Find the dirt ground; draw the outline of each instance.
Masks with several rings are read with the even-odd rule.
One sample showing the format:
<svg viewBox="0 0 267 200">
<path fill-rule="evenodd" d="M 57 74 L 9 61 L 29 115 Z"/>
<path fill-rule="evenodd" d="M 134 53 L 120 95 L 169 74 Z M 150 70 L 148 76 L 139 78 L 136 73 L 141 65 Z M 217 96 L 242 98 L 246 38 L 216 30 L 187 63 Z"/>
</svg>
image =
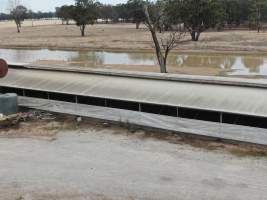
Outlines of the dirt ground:
<svg viewBox="0 0 267 200">
<path fill-rule="evenodd" d="M 136 30 L 134 24 L 114 24 L 106 25 L 100 24 L 92 26 L 88 26 L 86 32 L 86 37 L 82 38 L 80 35 L 79 28 L 74 25 L 60 25 L 60 21 L 56 20 L 52 21 L 36 21 L 32 28 L 32 22 L 28 21 L 24 22 L 21 34 L 16 33 L 16 28 L 13 22 L 0 22 L 0 48 L 13 48 L 17 47 L 30 48 L 39 48 L 72 49 L 95 49 L 119 51 L 139 51 L 143 50 L 148 51 L 152 51 L 152 42 L 150 34 L 143 25 L 140 30 Z M 212 52 L 216 51 L 221 52 L 267 52 L 267 33 L 257 33 L 254 31 L 226 31 L 222 32 L 206 32 L 202 34 L 199 42 L 191 42 L 188 35 L 176 50 L 178 51 L 205 52 L 209 51 Z"/>
<path fill-rule="evenodd" d="M 213 142 L 186 139 L 170 133 L 166 133 L 142 130 L 132 127 L 126 127 L 85 119 L 78 123 L 75 117 L 54 115 L 50 115 L 46 118 L 24 122 L 17 127 L 8 128 L 0 130 L 0 199 L 7 200 L 68 200 L 118 200 L 171 200 L 175 199 L 192 200 L 204 200 L 208 199 L 217 200 L 264 200 L 267 194 L 267 150 L 254 147 L 244 147 Z"/>
</svg>

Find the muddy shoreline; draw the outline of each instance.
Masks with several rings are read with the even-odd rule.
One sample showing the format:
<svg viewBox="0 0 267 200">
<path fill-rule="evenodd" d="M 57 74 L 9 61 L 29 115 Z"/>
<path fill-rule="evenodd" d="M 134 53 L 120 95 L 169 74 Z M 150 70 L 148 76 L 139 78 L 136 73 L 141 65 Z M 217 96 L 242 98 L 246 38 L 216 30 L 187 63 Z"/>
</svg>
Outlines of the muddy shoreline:
<svg viewBox="0 0 267 200">
<path fill-rule="evenodd" d="M 102 47 L 104 48 L 86 47 L 75 47 L 47 46 L 31 46 L 27 45 L 23 46 L 11 45 L 1 45 L 0 43 L 0 49 L 17 49 L 32 50 L 36 50 L 45 49 L 52 50 L 73 51 L 100 51 L 124 53 L 154 53 L 154 49 L 153 48 L 147 49 L 137 48 L 133 49 L 129 48 L 118 48 L 116 47 L 112 48 Z M 171 51 L 171 53 L 192 54 L 202 54 L 223 55 L 231 54 L 236 55 L 267 55 L 267 49 L 265 50 L 252 50 L 254 51 L 248 50 L 236 50 L 228 49 L 230 50 L 210 49 L 202 49 L 196 50 L 188 49 L 175 49 Z"/>
</svg>

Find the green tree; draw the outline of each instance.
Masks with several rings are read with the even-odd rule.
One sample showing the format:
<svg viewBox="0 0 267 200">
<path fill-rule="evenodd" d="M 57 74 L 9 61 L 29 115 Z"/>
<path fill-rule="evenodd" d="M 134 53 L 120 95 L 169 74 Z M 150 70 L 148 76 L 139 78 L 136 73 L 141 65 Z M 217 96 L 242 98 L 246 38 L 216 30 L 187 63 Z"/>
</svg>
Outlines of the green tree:
<svg viewBox="0 0 267 200">
<path fill-rule="evenodd" d="M 97 19 L 99 15 L 98 9 L 99 7 L 99 3 L 94 1 L 95 0 L 75 0 L 75 6 L 73 7 L 72 16 L 73 20 L 77 23 L 75 24 L 80 27 L 81 35 L 83 38 L 85 35 L 85 30 L 86 26 L 90 24 L 93 25 Z"/>
<path fill-rule="evenodd" d="M 24 20 L 27 16 L 27 8 L 25 6 L 21 5 L 17 5 L 16 7 L 12 9 L 10 14 L 11 14 L 16 24 L 17 28 L 17 32 L 19 33 L 21 32 L 20 28 L 21 29 L 22 20 L 23 22 Z"/>
<path fill-rule="evenodd" d="M 232 26 L 238 26 L 240 24 L 241 16 L 241 12 L 242 12 L 240 4 L 241 1 L 239 0 L 225 0 L 223 3 L 225 7 L 225 20 L 230 28 L 232 28 Z"/>
<path fill-rule="evenodd" d="M 99 12 L 100 12 L 100 16 L 104 21 L 105 19 L 106 24 L 108 24 L 110 19 L 113 19 L 115 16 L 115 19 L 117 15 L 116 15 L 114 7 L 111 5 L 100 5 Z"/>
<path fill-rule="evenodd" d="M 198 41 L 201 33 L 210 28 L 215 27 L 222 17 L 223 11 L 219 4 L 218 0 L 168 0 L 167 3 L 166 8 L 170 17 L 173 17 L 173 21 L 175 20 L 179 22 L 183 22 L 185 26 L 189 32 L 193 41 Z"/>
<path fill-rule="evenodd" d="M 146 17 L 145 16 L 143 8 L 144 1 L 142 0 L 130 0 L 127 2 L 127 6 L 129 11 L 130 16 L 132 19 L 135 24 L 136 22 L 136 29 L 139 29 L 141 23 L 144 22 Z"/>
<path fill-rule="evenodd" d="M 65 21 L 68 26 L 70 19 L 71 21 L 72 16 L 72 13 L 74 8 L 73 6 L 63 5 L 62 7 L 56 8 L 56 16 L 62 20 L 62 24 L 64 24 Z"/>
<path fill-rule="evenodd" d="M 124 22 L 129 22 L 131 17 L 129 12 L 128 5 L 126 4 L 118 4 L 114 7 L 116 14 L 117 12 L 117 19 L 114 19 L 117 21 L 122 20 Z"/>
<path fill-rule="evenodd" d="M 9 14 L 4 13 L 0 13 L 0 21 L 3 20 L 11 20 L 12 18 L 13 17 Z"/>
<path fill-rule="evenodd" d="M 249 15 L 250 23 L 256 25 L 257 30 L 259 33 L 262 26 L 262 22 L 267 16 L 266 14 L 267 10 L 267 0 L 250 0 L 251 6 L 250 5 L 251 10 L 250 17 Z"/>
</svg>

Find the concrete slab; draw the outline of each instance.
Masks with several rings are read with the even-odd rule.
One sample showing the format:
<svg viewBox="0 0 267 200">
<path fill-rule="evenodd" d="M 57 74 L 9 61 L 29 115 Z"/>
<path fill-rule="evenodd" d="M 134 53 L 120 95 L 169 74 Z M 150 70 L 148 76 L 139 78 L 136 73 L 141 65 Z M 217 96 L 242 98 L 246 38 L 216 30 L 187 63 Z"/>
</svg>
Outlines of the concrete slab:
<svg viewBox="0 0 267 200">
<path fill-rule="evenodd" d="M 110 108 L 109 108 L 71 103 L 49 100 L 24 97 L 19 97 L 19 106 L 42 110 L 59 113 L 62 113 L 87 117 L 117 122 L 128 123 L 140 126 L 164 130 L 172 131 L 174 132 L 212 139 L 218 139 L 230 142 L 255 144 L 265 146 L 267 146 L 267 130 L 265 129 L 248 127 L 244 126 L 232 125 L 209 122 L 164 116 L 152 114 Z"/>
</svg>

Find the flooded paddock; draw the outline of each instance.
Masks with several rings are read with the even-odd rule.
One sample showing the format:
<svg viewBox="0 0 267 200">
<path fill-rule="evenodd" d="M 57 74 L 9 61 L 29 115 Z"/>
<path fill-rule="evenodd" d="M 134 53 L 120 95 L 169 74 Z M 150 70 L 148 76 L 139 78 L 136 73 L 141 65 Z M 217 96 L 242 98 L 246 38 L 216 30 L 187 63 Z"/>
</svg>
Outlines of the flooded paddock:
<svg viewBox="0 0 267 200">
<path fill-rule="evenodd" d="M 155 71 L 158 69 L 157 65 L 157 61 L 153 53 L 143 52 L 138 53 L 136 52 L 120 52 L 98 51 L 70 51 L 60 50 L 38 49 L 31 50 L 25 49 L 0 49 L 0 58 L 3 58 L 10 62 L 42 64 L 70 65 L 80 67 L 103 68 L 110 68 L 143 71 Z M 232 54 L 188 53 L 171 53 L 168 60 L 168 68 L 170 72 L 189 74 L 200 75 L 227 76 L 257 77 L 262 78 L 267 76 L 267 55 L 261 54 Z"/>
</svg>

